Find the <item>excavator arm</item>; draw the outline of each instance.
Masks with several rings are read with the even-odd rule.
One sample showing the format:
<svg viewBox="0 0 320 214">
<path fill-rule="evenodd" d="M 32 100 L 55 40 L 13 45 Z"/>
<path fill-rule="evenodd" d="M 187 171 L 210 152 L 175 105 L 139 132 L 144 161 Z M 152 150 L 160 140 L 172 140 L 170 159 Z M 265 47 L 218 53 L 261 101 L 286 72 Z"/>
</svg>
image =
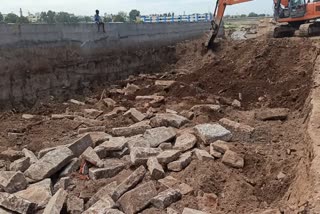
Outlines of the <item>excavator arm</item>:
<svg viewBox="0 0 320 214">
<path fill-rule="evenodd" d="M 233 5 L 251 1 L 253 0 L 217 0 L 217 1 L 214 13 L 214 18 L 211 23 L 212 27 L 208 38 L 205 44 L 206 47 L 212 47 L 213 43 L 219 32 L 221 25 L 222 21 L 226 8 L 227 5 Z"/>
</svg>

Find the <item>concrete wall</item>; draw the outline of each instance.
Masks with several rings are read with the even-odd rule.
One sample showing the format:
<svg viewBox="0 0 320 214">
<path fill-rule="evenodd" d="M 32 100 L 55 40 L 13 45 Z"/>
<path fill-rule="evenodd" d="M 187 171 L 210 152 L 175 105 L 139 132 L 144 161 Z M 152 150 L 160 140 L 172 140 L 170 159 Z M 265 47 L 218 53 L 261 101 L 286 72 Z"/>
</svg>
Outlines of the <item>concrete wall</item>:
<svg viewBox="0 0 320 214">
<path fill-rule="evenodd" d="M 139 24 L 115 24 L 111 23 L 106 25 L 107 33 L 98 33 L 96 24 L 59 24 L 55 25 L 39 24 L 14 25 L 0 24 L 0 47 L 9 45 L 20 44 L 18 46 L 39 43 L 50 43 L 55 42 L 70 41 L 84 47 L 96 48 L 99 47 L 107 47 L 111 49 L 115 49 L 132 47 L 136 48 L 145 47 L 153 47 L 172 44 L 181 41 L 194 38 L 202 35 L 207 30 L 210 28 L 209 23 L 169 23 L 155 24 L 151 23 Z"/>
<path fill-rule="evenodd" d="M 32 105 L 38 100 L 42 100 L 51 96 L 67 98 L 76 94 L 81 95 L 87 90 L 98 85 L 112 84 L 117 80 L 123 79 L 131 75 L 136 75 L 140 73 L 149 73 L 161 71 L 161 66 L 176 62 L 176 53 L 174 44 L 182 41 L 199 37 L 208 29 L 208 23 L 172 23 L 168 24 L 106 24 L 107 33 L 97 33 L 97 27 L 93 24 L 65 25 L 0 25 L 0 108 L 26 106 Z"/>
</svg>

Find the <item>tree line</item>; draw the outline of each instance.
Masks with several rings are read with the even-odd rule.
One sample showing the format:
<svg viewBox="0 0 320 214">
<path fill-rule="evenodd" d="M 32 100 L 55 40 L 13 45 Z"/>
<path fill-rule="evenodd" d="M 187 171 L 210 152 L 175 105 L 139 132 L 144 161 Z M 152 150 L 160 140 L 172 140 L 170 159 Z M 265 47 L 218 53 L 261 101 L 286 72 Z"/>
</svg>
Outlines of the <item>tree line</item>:
<svg viewBox="0 0 320 214">
<path fill-rule="evenodd" d="M 56 12 L 50 10 L 46 12 L 41 12 L 39 17 L 36 23 L 56 24 L 57 23 L 88 23 L 93 22 L 93 16 L 78 16 L 65 12 Z M 107 16 L 101 16 L 104 22 L 119 22 L 126 23 L 124 22 L 136 23 L 140 21 L 136 18 L 140 16 L 140 10 L 133 9 L 128 13 L 121 11 L 116 14 L 115 15 L 111 14 Z M 9 23 L 28 23 L 30 22 L 27 17 L 23 16 L 19 16 L 13 13 L 8 13 L 5 18 L 0 11 L 0 22 Z M 257 17 L 263 17 L 270 16 L 267 14 L 259 14 L 252 12 L 248 14 L 236 15 L 226 15 L 225 18 L 236 18 Z M 174 16 L 174 13 L 163 13 L 165 14 L 160 14 L 160 16 Z"/>
<path fill-rule="evenodd" d="M 89 23 L 94 21 L 92 16 L 76 16 L 76 15 L 65 12 L 57 12 L 49 10 L 49 11 L 45 12 L 41 12 L 36 23 L 56 24 L 57 23 Z M 136 22 L 139 20 L 136 18 L 140 16 L 140 11 L 139 11 L 135 9 L 133 11 L 132 9 L 128 15 L 126 12 L 120 11 L 118 14 L 105 16 L 101 15 L 101 19 L 102 18 L 104 22 Z M 1 22 L 8 23 L 30 23 L 30 22 L 27 17 L 23 16 L 19 16 L 13 13 L 9 13 L 4 17 L 0 11 L 0 24 Z"/>
</svg>

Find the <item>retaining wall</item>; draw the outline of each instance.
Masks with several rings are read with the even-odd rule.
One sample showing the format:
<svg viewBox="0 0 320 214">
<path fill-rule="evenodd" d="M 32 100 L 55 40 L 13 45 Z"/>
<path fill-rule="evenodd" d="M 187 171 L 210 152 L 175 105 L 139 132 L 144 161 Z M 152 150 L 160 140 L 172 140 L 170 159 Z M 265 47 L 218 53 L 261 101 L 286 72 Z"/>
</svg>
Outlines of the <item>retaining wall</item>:
<svg viewBox="0 0 320 214">
<path fill-rule="evenodd" d="M 155 24 L 151 23 L 141 24 L 115 24 L 111 23 L 106 25 L 107 33 L 97 32 L 97 26 L 94 24 L 59 24 L 55 25 L 41 24 L 10 25 L 6 24 L 0 24 L 0 46 L 6 46 L 14 44 L 24 45 L 38 43 L 47 43 L 67 41 L 79 44 L 80 46 L 93 48 L 102 47 L 106 47 L 110 49 L 128 48 L 131 47 L 138 48 L 145 47 L 147 48 L 173 44 L 177 42 L 201 36 L 204 32 L 210 28 L 210 23 L 160 23 Z"/>
</svg>

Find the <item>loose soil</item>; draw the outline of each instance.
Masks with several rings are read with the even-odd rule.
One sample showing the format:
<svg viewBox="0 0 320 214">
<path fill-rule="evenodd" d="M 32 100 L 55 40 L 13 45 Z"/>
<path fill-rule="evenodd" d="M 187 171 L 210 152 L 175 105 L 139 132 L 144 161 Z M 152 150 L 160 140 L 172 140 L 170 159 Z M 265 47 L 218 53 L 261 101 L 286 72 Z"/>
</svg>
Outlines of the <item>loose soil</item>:
<svg viewBox="0 0 320 214">
<path fill-rule="evenodd" d="M 128 108 L 135 107 L 145 113 L 149 107 L 144 101 L 135 101 L 135 96 L 155 94 L 165 96 L 167 102 L 155 110 L 162 112 L 168 108 L 176 111 L 189 110 L 194 104 L 221 104 L 223 109 L 221 113 L 205 112 L 193 119 L 192 123 L 183 128 L 188 129 L 199 123 L 213 123 L 222 118 L 228 118 L 251 126 L 255 128 L 254 136 L 250 142 L 236 141 L 230 143 L 231 149 L 244 157 L 246 166 L 242 169 L 233 169 L 222 164 L 220 160 L 209 162 L 202 162 L 195 160 L 181 173 L 167 173 L 192 187 L 195 191 L 170 207 L 181 213 L 184 207 L 203 209 L 198 199 L 206 193 L 213 193 L 217 196 L 217 200 L 211 204 L 211 213 L 253 213 L 275 208 L 286 213 L 291 213 L 286 206 L 286 195 L 296 176 L 298 165 L 305 161 L 306 149 L 306 143 L 304 137 L 306 118 L 308 114 L 305 103 L 310 91 L 314 62 L 319 52 L 308 39 L 294 38 L 290 39 L 254 39 L 246 41 L 232 42 L 222 42 L 214 51 L 204 52 L 200 41 L 192 41 L 180 44 L 176 47 L 177 63 L 164 68 L 162 73 L 132 77 L 126 80 L 117 82 L 112 88 L 120 88 L 129 83 L 137 85 L 142 88 L 133 95 L 126 96 L 111 92 L 109 86 L 105 87 L 107 96 L 117 101 L 118 105 Z M 67 103 L 61 103 L 54 100 L 39 104 L 26 112 L 39 116 L 32 120 L 25 120 L 21 119 L 22 112 L 9 111 L 0 113 L 0 146 L 3 151 L 9 148 L 20 150 L 25 147 L 37 153 L 41 149 L 59 145 L 66 144 L 77 138 L 78 123 L 72 120 L 50 120 L 50 115 L 54 113 L 71 112 L 78 112 L 86 108 L 101 108 L 105 114 L 113 110 L 96 104 L 87 104 L 81 107 Z M 96 182 L 80 180 L 77 176 L 73 177 L 74 188 L 69 193 L 79 195 L 83 192 L 92 196 L 98 189 L 114 180 L 121 182 L 134 169 L 128 169 L 113 179 Z M 258 121 L 253 117 L 256 110 L 266 107 L 281 107 L 290 109 L 290 115 L 287 121 L 276 121 L 266 122 Z M 126 126 L 135 123 L 120 114 L 113 119 L 103 120 L 108 131 L 113 127 Z M 166 80 L 176 80 L 175 84 L 166 88 L 153 85 L 154 81 L 159 79 Z M 21 138 L 15 139 L 9 139 L 7 134 L 11 129 L 20 130 L 25 135 Z M 242 108 L 236 108 L 230 104 L 235 99 L 241 100 Z M 142 213 L 166 213 L 165 211 L 149 208 Z M 99 88 L 90 98 L 99 99 L 103 89 Z M 280 171 L 285 174 L 285 179 L 276 179 Z M 79 99 L 84 101 L 85 97 Z"/>
</svg>

